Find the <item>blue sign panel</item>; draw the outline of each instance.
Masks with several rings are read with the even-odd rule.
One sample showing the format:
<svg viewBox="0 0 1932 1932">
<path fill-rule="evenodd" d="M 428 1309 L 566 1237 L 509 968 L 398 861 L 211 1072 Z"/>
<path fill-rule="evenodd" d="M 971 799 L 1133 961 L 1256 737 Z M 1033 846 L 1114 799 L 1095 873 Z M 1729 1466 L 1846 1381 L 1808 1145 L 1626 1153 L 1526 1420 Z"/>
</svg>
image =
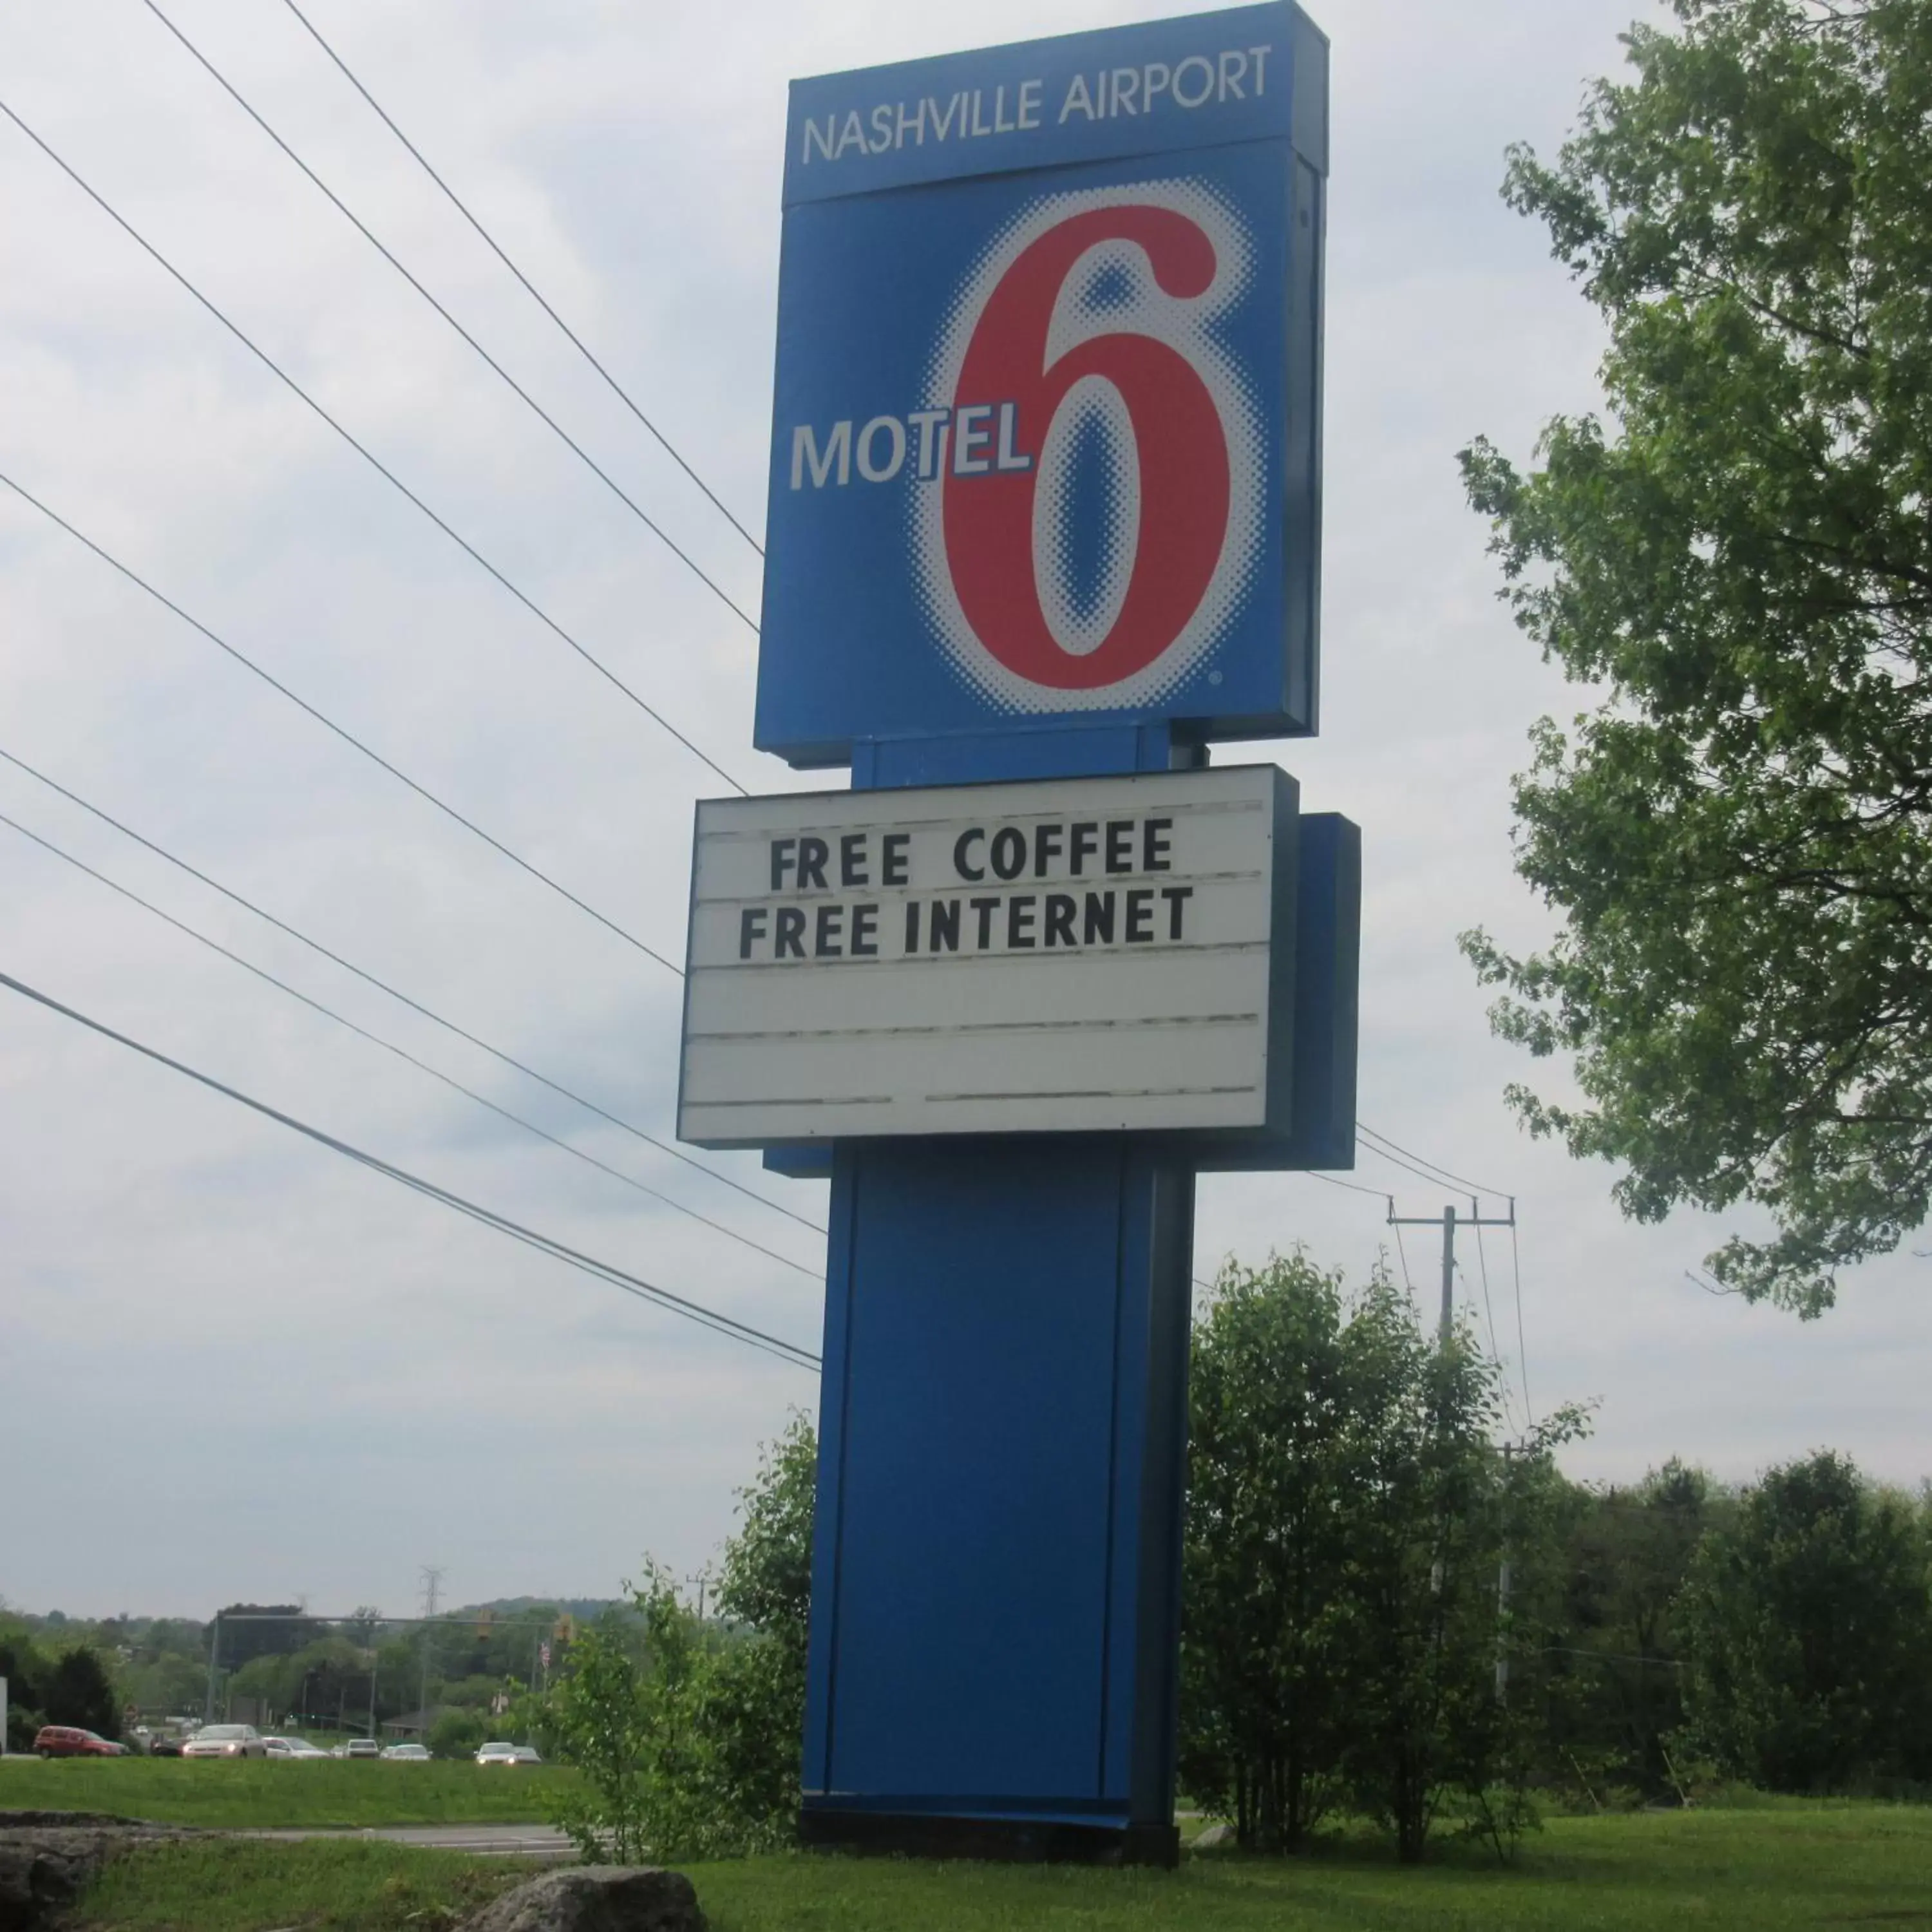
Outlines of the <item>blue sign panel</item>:
<svg viewBox="0 0 1932 1932">
<path fill-rule="evenodd" d="M 755 742 L 800 766 L 848 762 L 855 743 L 933 734 L 1160 722 L 1198 739 L 1311 733 L 1316 726 L 1321 269 L 1326 136 L 1326 41 L 1295 7 L 1276 3 L 795 82 L 789 113 L 772 476 Z"/>
</svg>

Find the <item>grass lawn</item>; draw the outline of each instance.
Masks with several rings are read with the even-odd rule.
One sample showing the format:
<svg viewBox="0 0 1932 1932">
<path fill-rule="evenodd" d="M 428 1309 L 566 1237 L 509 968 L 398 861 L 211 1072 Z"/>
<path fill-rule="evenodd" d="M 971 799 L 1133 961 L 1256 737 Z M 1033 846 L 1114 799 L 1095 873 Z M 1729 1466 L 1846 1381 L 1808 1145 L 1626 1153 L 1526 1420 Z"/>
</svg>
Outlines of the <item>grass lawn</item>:
<svg viewBox="0 0 1932 1932">
<path fill-rule="evenodd" d="M 1867 1924 L 1932 1927 L 1932 1809 L 1844 1804 L 1552 1820 L 1508 1869 L 1457 1850 L 1416 1870 L 1355 1846 L 1285 1862 L 1207 1853 L 1172 1873 L 933 1864 L 805 1856 L 688 1866 L 714 1932 L 1754 1932 Z M 473 1906 L 529 1869 L 365 1843 L 282 1844 L 208 1843 L 145 1852 L 110 1872 L 81 1918 L 88 1932 L 140 1927 L 211 1932 L 265 1932 L 272 1927 L 388 1928 L 435 1922 L 434 1904 Z"/>
<path fill-rule="evenodd" d="M 0 1809 L 48 1809 L 106 1812 L 164 1822 L 220 1828 L 356 1826 L 540 1822 L 544 1816 L 544 1792 L 574 1773 L 553 1767 L 480 1767 L 471 1763 L 260 1760 L 235 1762 L 138 1757 L 41 1760 L 12 1755 L 0 1761 Z"/>
<path fill-rule="evenodd" d="M 452 1924 L 533 1872 L 527 1862 L 400 1847 L 376 1841 L 268 1843 L 226 1840 L 158 1846 L 110 1864 L 85 1901 L 73 1928 L 169 1928 L 169 1932 L 263 1932 L 263 1928 L 302 1928 L 302 1932 L 416 1932 Z"/>
</svg>

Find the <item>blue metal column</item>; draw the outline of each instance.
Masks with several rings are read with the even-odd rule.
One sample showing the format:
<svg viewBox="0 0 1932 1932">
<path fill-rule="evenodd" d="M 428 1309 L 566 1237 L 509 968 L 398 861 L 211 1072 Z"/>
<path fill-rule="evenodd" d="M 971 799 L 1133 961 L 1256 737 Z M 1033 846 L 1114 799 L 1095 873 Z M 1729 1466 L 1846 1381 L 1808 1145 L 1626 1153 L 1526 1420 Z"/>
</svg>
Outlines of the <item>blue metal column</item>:
<svg viewBox="0 0 1932 1932">
<path fill-rule="evenodd" d="M 808 1840 L 927 1852 L 1172 1861 L 1179 1591 L 1194 1177 L 1184 1156 L 1142 1136 L 1060 1136 L 841 1143 L 833 1162 L 802 1825 Z M 854 769 L 857 787 L 1168 767 L 1164 729 L 1054 730 L 862 746 Z"/>
</svg>

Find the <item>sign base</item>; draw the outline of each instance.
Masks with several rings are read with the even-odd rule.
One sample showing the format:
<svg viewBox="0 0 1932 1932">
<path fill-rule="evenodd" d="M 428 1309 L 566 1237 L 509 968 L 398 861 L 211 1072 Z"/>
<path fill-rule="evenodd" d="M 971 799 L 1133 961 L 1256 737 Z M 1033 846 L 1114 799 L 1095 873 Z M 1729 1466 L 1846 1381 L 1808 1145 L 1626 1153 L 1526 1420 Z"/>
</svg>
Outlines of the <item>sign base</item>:
<svg viewBox="0 0 1932 1932">
<path fill-rule="evenodd" d="M 914 1831 L 1028 1857 L 1158 1858 L 1172 1829 L 1194 1178 L 1132 1135 L 1091 1136 L 839 1143 L 834 1162 L 802 1799 L 814 1842 L 907 1844 Z"/>
<path fill-rule="evenodd" d="M 866 1812 L 806 1807 L 799 1815 L 800 1840 L 808 1847 L 864 1854 L 1006 1862 L 1055 1862 L 1111 1867 L 1142 1865 L 1172 1868 L 1179 1863 L 1180 1840 L 1177 1826 L 1149 1822 L 1112 1827 L 1049 1821 Z"/>
</svg>

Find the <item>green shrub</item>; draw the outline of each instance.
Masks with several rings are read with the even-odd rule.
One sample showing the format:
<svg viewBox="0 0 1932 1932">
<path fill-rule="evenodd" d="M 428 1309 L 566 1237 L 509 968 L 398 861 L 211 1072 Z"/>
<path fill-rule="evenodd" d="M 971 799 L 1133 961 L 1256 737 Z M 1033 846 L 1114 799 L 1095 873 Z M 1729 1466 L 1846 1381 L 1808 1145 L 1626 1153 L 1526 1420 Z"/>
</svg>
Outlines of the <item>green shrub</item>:
<svg viewBox="0 0 1932 1932">
<path fill-rule="evenodd" d="M 434 1756 L 443 1759 L 458 1759 L 470 1756 L 485 1742 L 485 1720 L 481 1714 L 472 1710 L 454 1708 L 443 1711 L 430 1724 L 425 1741 Z"/>
</svg>

